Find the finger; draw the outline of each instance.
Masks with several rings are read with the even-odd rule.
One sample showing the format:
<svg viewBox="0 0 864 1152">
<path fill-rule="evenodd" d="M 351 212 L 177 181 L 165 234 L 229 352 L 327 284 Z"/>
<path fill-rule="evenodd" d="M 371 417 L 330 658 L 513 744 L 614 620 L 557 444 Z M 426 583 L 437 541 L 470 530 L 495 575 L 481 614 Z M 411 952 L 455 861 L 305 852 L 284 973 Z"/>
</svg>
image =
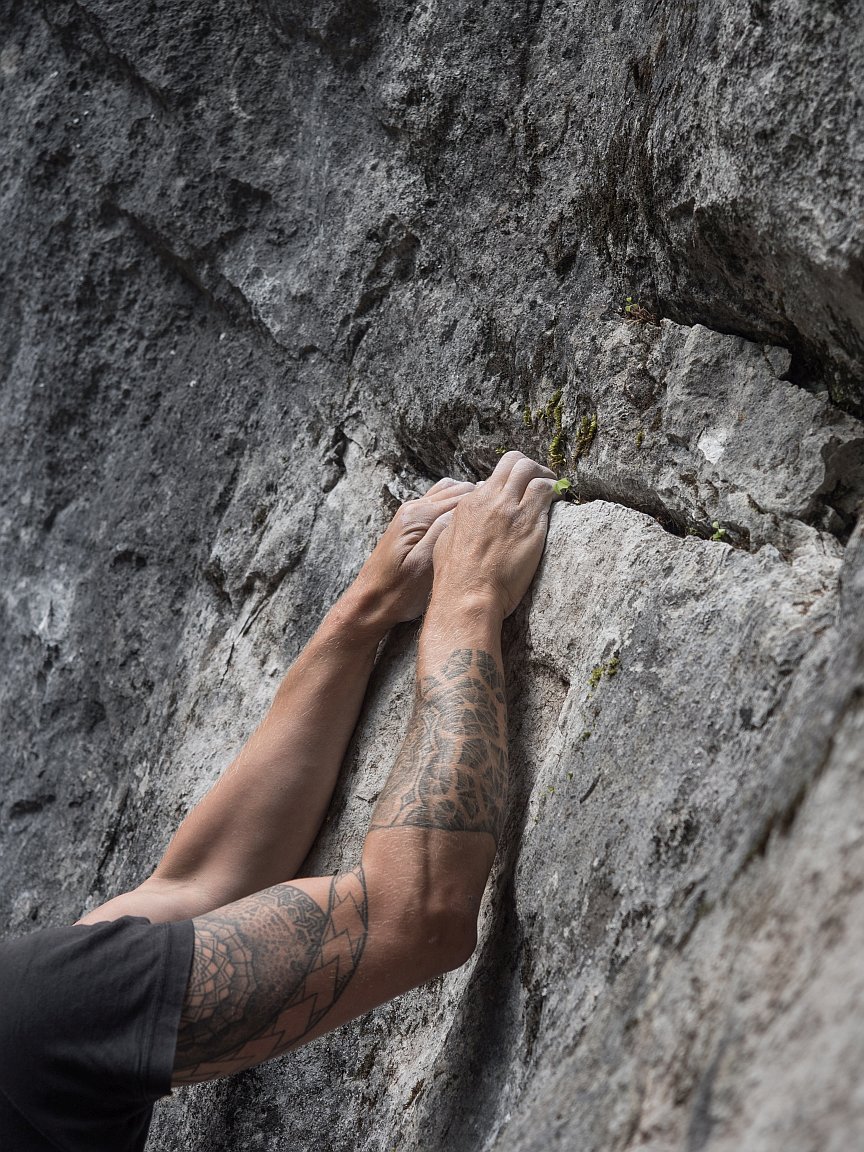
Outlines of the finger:
<svg viewBox="0 0 864 1152">
<path fill-rule="evenodd" d="M 423 521 L 427 529 L 443 515 L 453 510 L 470 492 L 456 492 L 452 495 L 443 496 L 436 500 L 428 502 L 423 509 Z"/>
<path fill-rule="evenodd" d="M 455 508 L 445 512 L 435 520 L 420 542 L 413 548 L 413 554 L 420 564 L 431 564 L 434 548 L 437 541 L 452 521 L 455 513 Z"/>
<path fill-rule="evenodd" d="M 430 496 L 443 489 L 458 482 L 450 477 L 443 477 L 429 488 L 424 494 L 426 496 Z"/>
<path fill-rule="evenodd" d="M 437 504 L 449 501 L 455 498 L 459 498 L 474 490 L 475 486 L 472 482 L 460 482 L 454 481 L 449 485 L 435 492 L 431 491 L 425 495 L 430 498 L 430 502 Z"/>
<path fill-rule="evenodd" d="M 431 550 L 434 546 L 436 542 L 446 529 L 452 523 L 455 513 L 455 509 L 451 509 L 436 519 L 424 538 L 423 544 Z"/>
<path fill-rule="evenodd" d="M 556 480 L 545 477 L 534 477 L 528 483 L 520 505 L 534 509 L 539 513 L 547 512 L 552 503 L 559 495 L 555 489 Z"/>
<path fill-rule="evenodd" d="M 530 482 L 534 479 L 542 478 L 551 480 L 553 486 L 557 479 L 555 473 L 551 470 L 530 459 L 523 457 L 523 459 L 516 462 L 511 470 L 506 483 L 507 491 L 520 501 L 527 490 Z"/>
<path fill-rule="evenodd" d="M 511 450 L 503 455 L 488 479 L 488 485 L 491 490 L 497 491 L 504 487 L 514 467 L 521 461 L 529 459 L 523 454 L 515 450 Z"/>
</svg>

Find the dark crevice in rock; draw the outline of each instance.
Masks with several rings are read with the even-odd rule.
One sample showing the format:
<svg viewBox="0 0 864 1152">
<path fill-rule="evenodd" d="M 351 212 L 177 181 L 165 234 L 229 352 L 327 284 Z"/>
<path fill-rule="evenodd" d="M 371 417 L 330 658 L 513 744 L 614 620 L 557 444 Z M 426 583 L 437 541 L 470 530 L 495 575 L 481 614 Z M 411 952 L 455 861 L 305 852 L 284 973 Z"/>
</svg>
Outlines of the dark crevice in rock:
<svg viewBox="0 0 864 1152">
<path fill-rule="evenodd" d="M 864 511 L 864 437 L 837 448 L 824 448 L 825 479 L 821 487 L 814 495 L 810 506 L 802 516 L 802 521 L 832 534 L 845 545 L 855 529 L 859 515 Z"/>
<path fill-rule="evenodd" d="M 602 408 L 604 399 L 595 385 L 582 390 L 579 376 L 567 376 L 566 332 L 554 323 L 530 345 L 522 346 L 490 315 L 482 333 L 484 375 L 493 379 L 497 393 L 512 397 L 510 408 L 492 411 L 466 396 L 420 417 L 408 412 L 397 424 L 398 452 L 391 457 L 394 468 L 407 459 L 421 474 L 436 477 L 457 471 L 476 481 L 487 475 L 503 449 L 492 446 L 517 447 L 536 459 L 545 460 L 554 429 L 548 413 L 540 420 L 537 406 L 563 390 L 565 446 L 560 471 L 572 481 L 571 497 L 583 502 L 601 499 L 647 514 L 671 534 L 718 540 L 751 552 L 770 542 L 787 558 L 802 541 L 798 524 L 832 536 L 844 546 L 848 540 L 864 502 L 864 439 L 850 439 L 850 419 L 829 406 L 818 418 L 830 437 L 820 451 L 825 477 L 811 495 L 804 493 L 797 508 L 782 498 L 762 508 L 749 492 L 746 466 L 740 476 L 734 469 L 724 478 L 696 468 L 702 461 L 693 428 L 685 424 L 680 431 L 666 430 L 662 463 L 678 470 L 681 483 L 660 495 L 648 478 L 654 466 L 642 469 L 638 452 L 634 460 L 632 438 L 640 449 L 647 431 L 646 453 L 652 451 L 651 442 L 665 428 L 661 396 L 665 385 L 648 370 L 647 360 L 665 330 L 653 322 L 629 324 L 638 334 L 632 345 L 642 359 L 622 388 L 636 416 L 612 408 L 612 426 L 602 428 L 604 448 L 600 465 L 595 465 L 591 441 L 578 460 L 578 419 Z M 761 356 L 773 378 L 787 380 L 789 354 L 779 346 L 765 344 Z M 760 352 L 750 339 L 740 350 L 742 367 Z M 680 453 L 693 453 L 693 476 L 686 476 Z M 740 519 L 724 505 L 749 506 L 753 519 L 742 509 Z M 526 432 L 521 405 L 535 411 Z M 738 352 L 732 343 L 728 349 L 729 363 L 737 366 Z M 619 371 L 609 360 L 600 362 L 603 372 Z M 626 318 L 615 312 L 606 318 L 624 323 Z M 709 334 L 733 336 L 702 325 Z M 631 426 L 637 418 L 643 423 L 636 434 Z M 830 435 L 831 424 L 838 423 L 837 436 Z M 785 451 L 794 452 L 791 440 Z"/>
<path fill-rule="evenodd" d="M 745 315 L 719 308 L 716 301 L 709 307 L 691 300 L 662 298 L 657 303 L 658 314 L 688 328 L 699 324 L 720 334 L 737 337 L 755 343 L 769 344 L 787 349 L 791 355 L 791 365 L 784 377 L 805 391 L 815 394 L 828 390 L 832 403 L 856 419 L 864 419 L 864 400 L 860 399 L 864 383 L 864 375 L 854 365 L 842 363 L 800 332 L 787 318 Z"/>
<path fill-rule="evenodd" d="M 9 818 L 13 820 L 19 819 L 25 816 L 37 814 L 56 801 L 55 793 L 43 793 L 32 797 L 26 797 L 12 803 L 9 808 L 8 813 Z"/>
<path fill-rule="evenodd" d="M 115 812 L 111 826 L 109 830 L 93 876 L 92 890 L 100 890 L 102 883 L 103 874 L 109 859 L 115 849 L 124 824 L 124 817 L 130 797 L 130 786 L 124 786 L 121 793 Z"/>
<path fill-rule="evenodd" d="M 255 313 L 253 306 L 243 293 L 213 267 L 213 252 L 189 250 L 188 256 L 181 254 L 172 243 L 153 223 L 110 201 L 106 201 L 101 210 L 106 219 L 113 214 L 127 222 L 136 236 L 167 266 L 195 289 L 213 307 L 233 323 L 263 337 L 267 345 L 281 357 L 286 357 L 291 351 L 280 342 L 270 329 Z M 227 242 L 228 237 L 222 237 L 222 243 Z"/>
<path fill-rule="evenodd" d="M 170 103 L 166 94 L 143 75 L 128 58 L 109 43 L 97 17 L 78 0 L 68 0 L 59 6 L 50 4 L 48 0 L 37 0 L 39 10 L 45 22 L 57 36 L 64 51 L 70 59 L 77 62 L 83 52 L 110 75 L 128 82 L 133 89 L 145 97 L 150 105 L 163 113 L 170 112 Z"/>
<path fill-rule="evenodd" d="M 703 517 L 696 517 L 688 510 L 671 506 L 650 489 L 635 483 L 628 485 L 620 476 L 612 483 L 593 477 L 581 478 L 577 475 L 573 480 L 570 499 L 582 503 L 600 500 L 616 504 L 650 517 L 666 532 L 680 538 L 691 536 L 707 540 L 715 531 L 712 522 Z M 405 461 L 430 483 L 459 470 L 454 464 L 460 465 L 467 478 L 475 482 L 486 478 L 495 462 L 494 454 L 485 448 L 479 448 L 473 453 L 464 449 L 457 429 L 452 426 L 447 435 L 439 437 L 413 437 L 402 442 L 401 449 Z M 750 531 L 744 526 L 724 521 L 725 542 L 740 549 L 750 550 Z"/>
<path fill-rule="evenodd" d="M 636 486 L 625 488 L 620 481 L 611 484 L 597 479 L 581 479 L 577 476 L 572 490 L 580 502 L 600 500 L 621 505 L 651 517 L 667 532 L 674 536 L 683 537 L 689 534 L 701 535 L 706 532 L 710 535 L 707 528 L 700 525 L 702 530 L 697 533 L 693 528 L 693 520 L 679 510 L 670 507 L 653 492 L 646 489 L 640 491 Z"/>
</svg>

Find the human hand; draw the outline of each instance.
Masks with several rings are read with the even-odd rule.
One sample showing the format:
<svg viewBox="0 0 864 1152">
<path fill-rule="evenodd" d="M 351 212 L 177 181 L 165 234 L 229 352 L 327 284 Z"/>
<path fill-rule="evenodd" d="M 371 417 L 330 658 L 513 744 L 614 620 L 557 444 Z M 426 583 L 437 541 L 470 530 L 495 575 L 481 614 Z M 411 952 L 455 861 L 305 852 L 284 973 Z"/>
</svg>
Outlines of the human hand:
<svg viewBox="0 0 864 1152">
<path fill-rule="evenodd" d="M 444 478 L 432 486 L 422 497 L 402 504 L 349 591 L 348 596 L 366 605 L 381 629 L 385 631 L 396 624 L 416 618 L 424 612 L 432 585 L 433 571 L 433 552 L 436 543 L 463 497 L 475 489 L 473 483 Z"/>
<path fill-rule="evenodd" d="M 447 530 L 441 532 L 434 551 L 434 601 L 439 591 L 452 603 L 462 601 L 481 605 L 505 617 L 515 609 L 530 585 L 540 560 L 548 527 L 549 508 L 554 498 L 555 473 L 518 452 L 512 451 L 504 455 L 489 478 L 463 499 L 448 519 Z"/>
</svg>

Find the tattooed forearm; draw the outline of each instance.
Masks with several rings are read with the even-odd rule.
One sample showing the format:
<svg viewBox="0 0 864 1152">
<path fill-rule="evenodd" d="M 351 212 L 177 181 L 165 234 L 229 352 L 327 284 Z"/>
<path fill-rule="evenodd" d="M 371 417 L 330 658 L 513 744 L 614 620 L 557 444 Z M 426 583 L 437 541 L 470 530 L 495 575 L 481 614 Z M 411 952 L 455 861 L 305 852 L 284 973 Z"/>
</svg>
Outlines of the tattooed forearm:
<svg viewBox="0 0 864 1152">
<path fill-rule="evenodd" d="M 442 830 L 487 832 L 499 839 L 506 797 L 507 773 L 506 710 L 503 679 L 493 655 L 481 650 L 461 649 L 454 651 L 436 675 L 425 677 L 420 685 L 409 729 L 396 762 L 376 806 L 370 830 L 410 826 Z"/>
<path fill-rule="evenodd" d="M 317 1026 L 344 991 L 360 963 L 368 931 L 368 903 L 364 871 L 360 868 L 332 879 L 326 910 L 295 885 L 282 884 L 214 913 L 196 919 L 193 963 L 179 1030 L 173 1083 L 190 1083 L 228 1074 L 268 1059 L 296 1045 Z"/>
<path fill-rule="evenodd" d="M 195 950 L 178 1036 L 173 1084 L 192 1083 L 229 1074 L 273 1058 L 340 1019 L 341 1010 L 327 1017 L 355 975 L 367 942 L 370 912 L 363 868 L 326 880 L 308 881 L 309 890 L 297 884 L 278 885 L 195 920 Z M 374 812 L 372 830 L 412 827 L 459 832 L 486 832 L 498 839 L 504 812 L 507 776 L 506 709 L 502 674 L 492 653 L 460 648 L 420 684 L 408 735 Z"/>
</svg>

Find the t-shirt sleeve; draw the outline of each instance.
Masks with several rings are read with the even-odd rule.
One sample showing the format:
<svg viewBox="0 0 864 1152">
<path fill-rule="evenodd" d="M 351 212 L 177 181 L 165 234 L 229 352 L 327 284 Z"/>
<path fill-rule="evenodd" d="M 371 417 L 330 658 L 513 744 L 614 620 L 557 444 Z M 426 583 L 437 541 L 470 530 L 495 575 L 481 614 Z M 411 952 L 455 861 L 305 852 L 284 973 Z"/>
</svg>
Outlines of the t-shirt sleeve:
<svg viewBox="0 0 864 1152">
<path fill-rule="evenodd" d="M 44 930 L 19 940 L 0 944 L 0 1087 L 11 1104 L 37 1132 L 71 1150 L 93 1152 L 142 1149 L 155 1099 L 168 1093 L 180 1014 L 191 961 L 194 933 L 191 921 L 157 925 L 139 917 L 126 917 L 109 922 Z"/>
</svg>

